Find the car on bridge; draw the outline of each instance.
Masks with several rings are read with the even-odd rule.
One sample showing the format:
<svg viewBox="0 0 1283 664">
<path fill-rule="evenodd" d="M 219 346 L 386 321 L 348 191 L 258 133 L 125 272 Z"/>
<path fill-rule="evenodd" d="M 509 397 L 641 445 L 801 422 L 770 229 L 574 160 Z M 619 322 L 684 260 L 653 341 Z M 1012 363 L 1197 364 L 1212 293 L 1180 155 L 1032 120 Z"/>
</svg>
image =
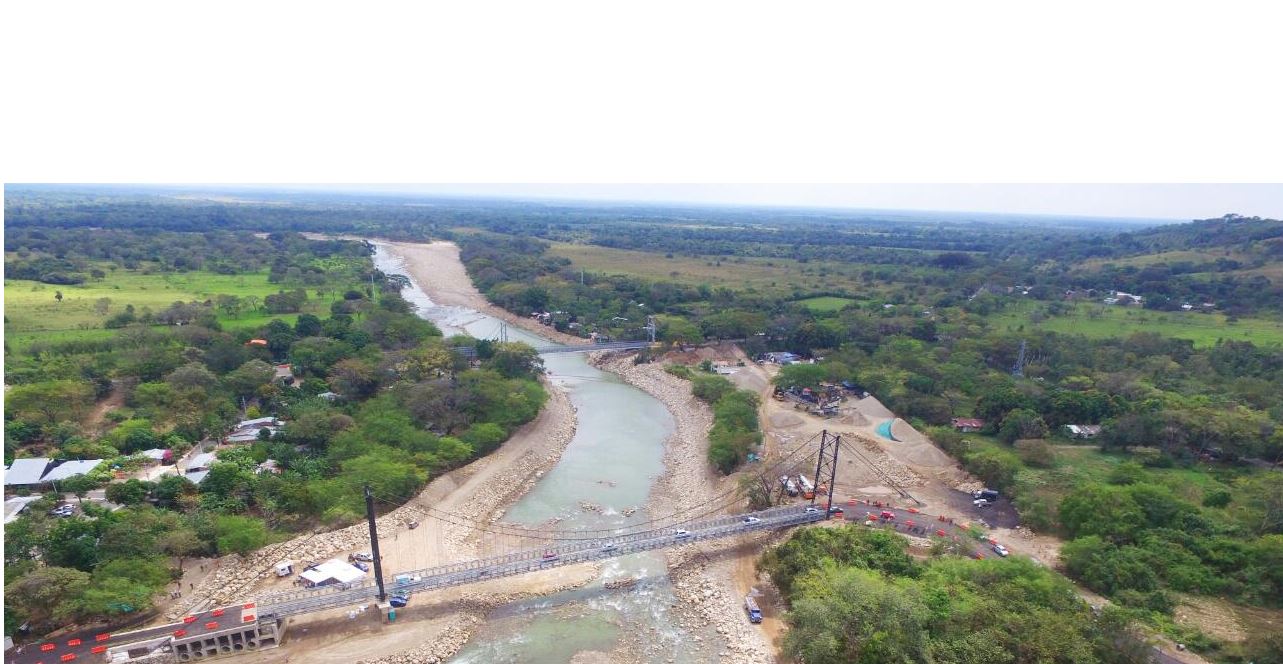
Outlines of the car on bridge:
<svg viewBox="0 0 1283 664">
<path fill-rule="evenodd" d="M 690 531 L 683 529 L 677 529 L 675 532 L 675 536 L 679 538 L 685 538 L 690 536 Z"/>
<path fill-rule="evenodd" d="M 557 560 L 560 556 L 554 551 L 549 550 L 544 553 L 541 559 L 542 562 L 549 562 Z"/>
<path fill-rule="evenodd" d="M 601 547 L 601 551 L 611 551 L 616 549 L 617 545 L 614 543 L 608 543 Z"/>
<path fill-rule="evenodd" d="M 742 519 L 742 522 L 746 524 L 751 524 L 760 522 L 761 520 L 760 518 L 751 516 L 747 516 Z"/>
</svg>

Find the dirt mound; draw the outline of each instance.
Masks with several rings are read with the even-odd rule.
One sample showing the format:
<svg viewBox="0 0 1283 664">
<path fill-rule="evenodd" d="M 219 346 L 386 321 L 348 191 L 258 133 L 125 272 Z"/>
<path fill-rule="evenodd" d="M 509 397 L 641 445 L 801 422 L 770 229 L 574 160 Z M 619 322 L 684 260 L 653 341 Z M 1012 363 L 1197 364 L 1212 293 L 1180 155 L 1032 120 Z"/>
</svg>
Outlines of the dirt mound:
<svg viewBox="0 0 1283 664">
<path fill-rule="evenodd" d="M 861 413 L 857 410 L 844 411 L 843 415 L 835 420 L 836 423 L 853 426 L 869 426 L 869 420 Z"/>
<path fill-rule="evenodd" d="M 780 428 L 788 428 L 800 425 L 804 422 L 801 417 L 793 413 L 785 412 L 773 413 L 769 416 L 770 423 L 773 427 Z"/>
</svg>

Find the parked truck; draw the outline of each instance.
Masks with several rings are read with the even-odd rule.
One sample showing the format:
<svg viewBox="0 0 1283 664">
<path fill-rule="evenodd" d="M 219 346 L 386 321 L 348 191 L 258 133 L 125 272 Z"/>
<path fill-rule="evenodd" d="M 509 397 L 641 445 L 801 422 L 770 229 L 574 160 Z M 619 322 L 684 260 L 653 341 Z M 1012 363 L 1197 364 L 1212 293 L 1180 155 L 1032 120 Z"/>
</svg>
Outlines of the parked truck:
<svg viewBox="0 0 1283 664">
<path fill-rule="evenodd" d="M 792 479 L 786 475 L 780 477 L 780 484 L 788 494 L 790 496 L 796 497 L 799 492 L 796 484 Z"/>
<path fill-rule="evenodd" d="M 762 614 L 760 609 L 753 598 L 750 596 L 745 596 L 745 609 L 751 623 L 758 624 L 762 622 Z"/>
<path fill-rule="evenodd" d="M 799 474 L 797 478 L 799 486 L 800 484 L 802 497 L 809 500 L 815 498 L 815 486 L 805 475 Z"/>
</svg>

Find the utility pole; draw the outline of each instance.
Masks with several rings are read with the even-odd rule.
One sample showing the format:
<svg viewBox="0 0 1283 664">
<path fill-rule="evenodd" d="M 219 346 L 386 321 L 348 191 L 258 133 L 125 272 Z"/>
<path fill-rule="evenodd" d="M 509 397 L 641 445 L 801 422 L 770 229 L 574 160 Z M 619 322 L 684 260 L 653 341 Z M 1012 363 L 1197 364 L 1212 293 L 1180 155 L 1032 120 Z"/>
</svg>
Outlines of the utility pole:
<svg viewBox="0 0 1283 664">
<path fill-rule="evenodd" d="M 370 539 L 376 583 L 378 588 L 378 602 L 386 602 L 386 595 L 381 567 L 381 556 L 379 550 L 374 505 L 374 497 L 367 483 L 364 488 Z"/>
</svg>

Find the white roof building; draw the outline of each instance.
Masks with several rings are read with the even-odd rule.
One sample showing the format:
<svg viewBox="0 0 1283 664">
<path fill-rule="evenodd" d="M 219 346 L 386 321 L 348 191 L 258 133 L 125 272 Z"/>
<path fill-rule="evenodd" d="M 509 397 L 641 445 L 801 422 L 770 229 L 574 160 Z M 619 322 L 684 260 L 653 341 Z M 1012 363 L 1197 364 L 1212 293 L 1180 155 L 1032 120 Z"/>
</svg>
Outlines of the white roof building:
<svg viewBox="0 0 1283 664">
<path fill-rule="evenodd" d="M 8 499 L 4 502 L 4 523 L 7 524 L 17 519 L 21 513 L 30 502 L 39 500 L 43 497 L 38 495 L 37 496 L 15 497 Z"/>
<path fill-rule="evenodd" d="M 205 452 L 193 456 L 189 461 L 186 467 L 189 472 L 196 470 L 208 469 L 216 460 L 216 455 L 212 452 Z"/>
<path fill-rule="evenodd" d="M 335 559 L 321 564 L 300 574 L 301 578 L 310 585 L 348 584 L 364 578 L 365 572 L 348 563 Z"/>
<path fill-rule="evenodd" d="M 197 471 L 189 471 L 185 476 L 188 480 L 195 484 L 200 484 L 211 471 L 205 470 L 201 470 Z"/>
<path fill-rule="evenodd" d="M 104 461 L 101 459 L 90 460 L 66 461 L 55 467 L 49 470 L 41 480 L 43 482 L 61 481 L 70 477 L 86 474 L 91 471 Z"/>
<path fill-rule="evenodd" d="M 41 479 L 46 472 L 50 463 L 48 458 L 23 458 L 15 459 L 12 465 L 5 468 L 4 481 L 4 486 L 33 486 L 41 483 Z"/>
</svg>

